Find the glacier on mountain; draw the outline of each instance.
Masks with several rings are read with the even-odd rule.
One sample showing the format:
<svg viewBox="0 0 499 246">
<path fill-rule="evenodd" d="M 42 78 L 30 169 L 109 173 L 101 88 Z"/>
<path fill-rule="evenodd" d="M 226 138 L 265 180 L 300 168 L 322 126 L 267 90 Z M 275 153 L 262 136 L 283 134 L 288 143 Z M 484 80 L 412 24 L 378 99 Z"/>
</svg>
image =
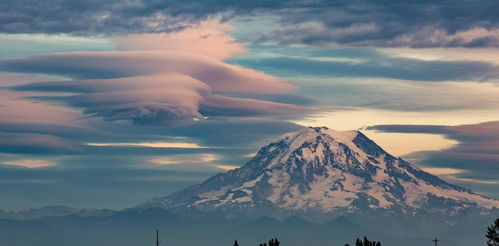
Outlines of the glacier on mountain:
<svg viewBox="0 0 499 246">
<path fill-rule="evenodd" d="M 484 211 L 499 208 L 499 201 L 484 197 L 469 190 L 449 183 L 401 159 L 389 154 L 359 131 L 337 131 L 324 127 L 309 127 L 297 132 L 288 134 L 260 149 L 256 155 L 242 167 L 213 176 L 201 184 L 184 189 L 169 196 L 153 198 L 139 207 L 159 207 L 167 209 L 184 209 L 202 211 L 217 211 L 232 214 L 269 214 L 274 213 L 289 214 L 332 214 L 336 215 L 360 212 L 373 212 L 415 214 L 420 212 L 450 215 L 470 210 Z"/>
</svg>

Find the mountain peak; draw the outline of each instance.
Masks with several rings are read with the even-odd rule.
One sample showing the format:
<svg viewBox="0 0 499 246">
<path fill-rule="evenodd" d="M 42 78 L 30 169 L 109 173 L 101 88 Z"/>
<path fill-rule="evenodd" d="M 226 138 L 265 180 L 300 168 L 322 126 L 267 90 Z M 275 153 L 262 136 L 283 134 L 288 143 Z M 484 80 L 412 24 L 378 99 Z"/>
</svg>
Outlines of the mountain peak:
<svg viewBox="0 0 499 246">
<path fill-rule="evenodd" d="M 318 137 L 322 136 L 323 137 L 327 137 L 334 141 L 348 145 L 352 145 L 353 140 L 358 136 L 360 132 L 352 130 L 350 131 L 338 131 L 325 127 L 307 127 L 300 131 L 284 135 L 282 138 L 287 140 L 295 146 L 302 144 L 307 141 L 312 142 L 316 141 Z"/>
<path fill-rule="evenodd" d="M 286 134 L 276 141 L 262 148 L 253 159 L 264 159 L 271 155 L 274 161 L 266 162 L 257 161 L 256 164 L 261 168 L 264 163 L 270 164 L 266 168 L 282 165 L 290 165 L 289 159 L 297 159 L 305 163 L 311 164 L 317 167 L 334 163 L 344 167 L 359 168 L 371 157 L 380 157 L 387 154 L 384 150 L 369 139 L 359 131 L 338 131 L 325 127 L 308 127 L 296 132 Z"/>
<path fill-rule="evenodd" d="M 337 131 L 324 126 L 322 127 L 307 127 L 302 129 L 301 131 L 286 134 L 281 138 L 287 138 L 296 140 L 300 137 L 314 137 L 322 135 L 323 136 L 328 136 L 334 139 L 339 142 L 343 142 L 344 141 L 348 142 L 353 140 L 361 132 L 355 130 L 343 131 Z"/>
<path fill-rule="evenodd" d="M 403 160 L 389 154 L 359 131 L 338 131 L 324 127 L 309 127 L 296 132 L 284 135 L 279 139 L 261 148 L 249 162 L 237 169 L 213 176 L 201 184 L 193 186 L 169 196 L 156 198 L 144 204 L 143 207 L 154 207 L 190 209 L 205 211 L 215 210 L 228 213 L 265 215 L 279 213 L 287 215 L 319 214 L 340 215 L 363 211 L 377 211 L 413 214 L 420 212 L 440 213 L 449 215 L 472 209 L 484 209 L 499 208 L 499 201 L 486 198 L 460 187 L 448 183 Z"/>
</svg>

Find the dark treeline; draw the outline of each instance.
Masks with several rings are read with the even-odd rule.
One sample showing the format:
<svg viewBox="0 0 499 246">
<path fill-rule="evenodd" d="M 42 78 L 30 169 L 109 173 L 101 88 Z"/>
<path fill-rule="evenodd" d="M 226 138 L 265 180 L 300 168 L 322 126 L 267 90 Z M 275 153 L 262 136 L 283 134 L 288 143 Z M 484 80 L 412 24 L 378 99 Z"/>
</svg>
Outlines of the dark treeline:
<svg viewBox="0 0 499 246">
<path fill-rule="evenodd" d="M 487 239 L 487 246 L 499 246 L 499 218 L 497 218 L 487 229 L 485 236 Z M 371 241 L 365 236 L 364 235 L 363 239 L 357 238 L 355 244 L 355 246 L 382 246 L 381 242 L 377 241 Z M 277 238 L 273 238 L 268 241 L 268 245 L 265 241 L 265 243 L 260 243 L 259 246 L 280 246 L 280 242 Z M 238 242 L 236 239 L 233 245 L 234 246 L 239 246 Z M 439 241 L 435 238 L 434 243 L 438 242 Z M 345 244 L 345 246 L 350 246 L 350 244 Z"/>
<path fill-rule="evenodd" d="M 279 240 L 277 238 L 273 238 L 269 240 L 268 243 L 268 245 L 267 244 L 267 243 L 260 243 L 259 246 L 273 246 L 279 246 L 280 244 Z"/>
<path fill-rule="evenodd" d="M 367 237 L 364 236 L 363 240 L 359 238 L 358 237 L 355 243 L 355 246 L 381 246 L 381 244 L 380 242 L 372 241 L 368 240 Z M 349 246 L 349 244 L 344 245 L 347 246 Z"/>
<path fill-rule="evenodd" d="M 359 238 L 358 237 L 355 243 L 355 246 L 381 246 L 381 244 L 380 242 L 372 241 L 368 240 L 367 237 L 364 236 L 363 240 L 362 240 Z M 280 246 L 280 242 L 277 238 L 273 238 L 268 241 L 268 245 L 265 241 L 265 243 L 260 243 L 259 246 Z M 237 240 L 235 240 L 233 246 L 239 246 L 239 244 Z M 349 244 L 345 244 L 345 246 L 349 246 Z"/>
</svg>

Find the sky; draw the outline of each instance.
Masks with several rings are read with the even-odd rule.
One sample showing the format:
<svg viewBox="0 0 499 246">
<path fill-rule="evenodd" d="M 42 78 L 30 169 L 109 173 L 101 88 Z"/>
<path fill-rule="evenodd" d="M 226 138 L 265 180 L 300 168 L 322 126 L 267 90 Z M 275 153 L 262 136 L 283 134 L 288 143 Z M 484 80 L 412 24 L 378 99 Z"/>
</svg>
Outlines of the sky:
<svg viewBox="0 0 499 246">
<path fill-rule="evenodd" d="M 432 1 L 386 1 L 270 0 L 266 1 L 202 0 L 183 1 L 171 0 L 45 0 L 5 0 L 0 2 L 0 198 L 0 209 L 17 210 L 58 204 L 81 208 L 105 208 L 120 209 L 135 206 L 153 197 L 167 195 L 218 173 L 243 165 L 263 146 L 282 135 L 309 126 L 325 126 L 338 130 L 360 130 L 391 154 L 405 159 L 447 181 L 499 200 L 499 2 L 494 0 Z"/>
</svg>

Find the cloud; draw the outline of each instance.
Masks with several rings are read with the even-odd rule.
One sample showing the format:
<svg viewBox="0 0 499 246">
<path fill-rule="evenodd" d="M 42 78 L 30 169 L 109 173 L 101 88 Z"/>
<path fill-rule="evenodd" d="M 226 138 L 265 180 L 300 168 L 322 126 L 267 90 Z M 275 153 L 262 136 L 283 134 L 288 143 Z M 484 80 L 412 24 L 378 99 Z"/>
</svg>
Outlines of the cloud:
<svg viewBox="0 0 499 246">
<path fill-rule="evenodd" d="M 79 152 L 83 150 L 82 146 L 76 142 L 70 140 L 48 135 L 41 134 L 21 133 L 0 132 L 0 152 L 15 153 L 47 154 L 52 154 L 75 153 Z"/>
<path fill-rule="evenodd" d="M 86 143 L 86 145 L 95 146 L 119 146 L 132 147 L 137 146 L 141 147 L 162 148 L 191 148 L 189 149 L 196 148 L 204 148 L 195 143 L 172 142 L 130 142 L 128 143 Z"/>
<path fill-rule="evenodd" d="M 214 93 L 278 93 L 287 92 L 295 88 L 284 80 L 261 72 L 237 66 L 226 64 L 216 59 L 193 53 L 178 51 L 115 51 L 111 52 L 73 52 L 34 56 L 16 59 L 6 59 L 0 60 L 0 70 L 28 73 L 39 73 L 69 76 L 75 79 L 107 79 L 149 75 L 178 73 L 188 76 L 207 84 Z M 76 92 L 80 86 L 76 83 L 68 82 L 64 83 L 55 83 L 38 84 L 47 90 Z M 87 84 L 100 84 L 101 80 L 81 82 Z M 20 88 L 36 89 L 37 84 Z M 130 83 L 126 86 L 133 87 L 130 82 L 124 81 Z M 111 79 L 109 83 L 113 83 Z"/>
<path fill-rule="evenodd" d="M 226 33 L 235 29 L 233 26 L 213 20 L 206 20 L 194 26 L 177 32 L 163 33 L 153 33 L 129 35 L 113 39 L 117 42 L 119 50 L 167 50 L 186 51 L 204 55 L 218 59 L 226 59 L 235 55 L 244 53 L 245 49 L 242 43 L 238 42 L 235 38 Z"/>
<path fill-rule="evenodd" d="M 266 71 L 274 75 L 290 79 L 299 87 L 293 94 L 315 99 L 315 107 L 319 104 L 353 107 L 384 109 L 396 111 L 437 111 L 489 109 L 495 109 L 499 104 L 498 92 L 499 70 L 496 62 L 490 61 L 480 61 L 470 56 L 451 59 L 421 59 L 416 55 L 409 57 L 403 57 L 397 56 L 395 51 L 387 54 L 384 49 L 358 48 L 323 49 L 307 47 L 280 47 L 272 45 L 259 45 L 253 49 L 251 54 L 242 55 L 231 61 L 243 66 Z M 302 103 L 298 98 L 292 101 Z M 290 100 L 279 100 L 284 103 Z M 260 97 L 262 100 L 270 96 Z"/>
<path fill-rule="evenodd" d="M 322 49 L 310 47 L 281 47 L 273 45 L 260 45 L 253 48 L 251 54 L 239 56 L 232 61 L 243 66 L 265 71 L 271 74 L 289 79 L 300 88 L 292 93 L 316 100 L 315 105 L 334 105 L 340 107 L 352 107 L 395 111 L 422 112 L 470 110 L 496 110 L 499 105 L 498 89 L 497 85 L 499 81 L 499 70 L 496 62 L 489 60 L 479 60 L 471 54 L 465 57 L 425 59 L 417 56 L 418 50 L 410 49 L 415 54 L 408 57 L 399 57 L 394 48 L 389 54 L 385 49 L 359 48 Z M 456 49 L 455 53 L 459 53 L 461 49 Z M 426 55 L 431 58 L 429 50 Z"/>
<path fill-rule="evenodd" d="M 296 105 L 249 98 L 253 94 L 261 96 L 267 94 L 270 98 L 277 93 L 282 95 L 296 88 L 285 80 L 258 71 L 224 63 L 222 59 L 243 51 L 243 46 L 226 33 L 232 26 L 208 20 L 193 28 L 185 29 L 176 33 L 157 36 L 132 36 L 128 41 L 126 37 L 119 38 L 123 48 L 128 50 L 100 52 L 68 52 L 0 60 L 0 70 L 16 73 L 3 73 L 7 79 L 13 78 L 17 81 L 3 83 L 0 114 L 5 116 L 0 121 L 0 131 L 14 138 L 14 134 L 34 139 L 37 144 L 25 149 L 27 153 L 38 153 L 52 144 L 55 148 L 46 153 L 117 153 L 125 148 L 122 143 L 134 145 L 133 153 L 173 153 L 179 149 L 174 146 L 168 146 L 175 151 L 165 150 L 156 144 L 156 150 L 146 150 L 146 144 L 168 142 L 162 129 L 151 130 L 153 134 L 134 134 L 139 129 L 122 127 L 125 121 L 144 126 L 161 127 L 193 123 L 213 117 L 263 117 L 296 116 L 305 113 L 306 109 Z M 15 144 L 9 148 L 4 148 L 5 152 L 21 153 L 24 149 Z M 149 38 L 159 38 L 164 42 L 153 47 L 148 45 Z M 215 44 L 222 51 L 213 52 L 206 47 Z M 37 146 L 42 142 L 38 139 L 47 139 L 47 146 Z M 104 122 L 117 122 L 113 126 Z M 105 146 L 101 143 L 118 143 Z M 197 136 L 189 136 L 191 142 Z M 25 77 L 17 79 L 22 72 Z M 54 79 L 55 78 L 66 77 L 66 80 Z M 39 80 L 49 82 L 33 82 Z M 62 148 L 63 143 L 69 143 Z M 100 121 L 95 118 L 105 119 Z"/>
<path fill-rule="evenodd" d="M 136 124 L 145 125 L 170 125 L 190 123 L 213 116 L 242 117 L 285 115 L 297 115 L 306 112 L 304 108 L 290 104 L 246 98 L 223 96 L 215 94 L 265 94 L 286 93 L 296 88 L 285 80 L 253 70 L 225 63 L 220 60 L 244 51 L 243 46 L 225 32 L 231 29 L 231 26 L 214 21 L 206 21 L 195 27 L 186 29 L 176 33 L 137 35 L 118 38 L 121 48 L 131 50 L 100 52 L 72 52 L 33 56 L 21 58 L 0 60 L 0 70 L 15 72 L 45 74 L 71 77 L 72 81 L 40 82 L 16 86 L 12 88 L 19 91 L 55 92 L 74 93 L 74 96 L 59 96 L 58 100 L 78 108 L 83 108 L 85 114 L 100 117 L 108 121 L 128 120 Z"/>
<path fill-rule="evenodd" d="M 157 165 L 169 165 L 187 163 L 193 163 L 193 162 L 197 163 L 212 162 L 217 160 L 220 158 L 216 155 L 212 154 L 195 154 L 193 155 L 189 155 L 188 157 L 190 158 L 184 158 L 187 157 L 188 156 L 181 155 L 171 155 L 167 157 L 160 157 L 151 159 L 150 162 Z"/>
<path fill-rule="evenodd" d="M 472 4 L 443 1 L 387 2 L 388 1 L 350 2 L 341 3 L 328 1 L 318 1 L 318 6 L 312 6 L 301 8 L 291 8 L 282 10 L 274 14 L 281 18 L 281 27 L 262 35 L 259 41 L 275 41 L 285 44 L 303 44 L 322 47 L 329 47 L 341 45 L 356 46 L 394 47 L 406 46 L 416 48 L 439 47 L 499 47 L 499 40 L 498 17 L 492 14 L 492 9 L 498 7 L 497 2 L 486 0 L 478 0 Z"/>
<path fill-rule="evenodd" d="M 241 117 L 270 116 L 277 116 L 281 115 L 296 116 L 311 110 L 309 110 L 302 107 L 289 104 L 266 101 L 244 98 L 237 98 L 221 96 L 211 96 L 201 103 L 201 112 L 208 116 L 218 116 Z"/>
<path fill-rule="evenodd" d="M 17 166 L 23 167 L 30 168 L 39 168 L 48 167 L 56 165 L 56 163 L 54 162 L 49 161 L 45 160 L 31 160 L 27 159 L 29 160 L 19 160 L 5 161 L 0 164 Z"/>
<path fill-rule="evenodd" d="M 454 177 L 471 180 L 476 180 L 486 182 L 490 181 L 497 182 L 497 177 L 499 177 L 498 167 L 499 159 L 499 121 L 494 121 L 475 124 L 452 126 L 430 125 L 379 125 L 368 127 L 369 130 L 376 130 L 385 132 L 418 133 L 440 134 L 460 142 L 451 148 L 439 151 L 428 151 L 412 153 L 406 157 L 417 160 L 423 165 L 431 168 L 458 169 L 463 172 L 452 174 Z"/>
<path fill-rule="evenodd" d="M 237 117 L 271 116 L 282 115 L 297 115 L 306 112 L 304 108 L 290 104 L 247 98 L 224 96 L 216 94 L 242 94 L 240 95 L 286 93 L 296 88 L 285 80 L 250 69 L 224 63 L 220 60 L 244 51 L 243 45 L 224 32 L 231 30 L 231 26 L 211 20 L 176 33 L 170 33 L 135 35 L 117 38 L 121 48 L 128 50 L 101 52 L 68 52 L 0 60 L 0 70 L 13 72 L 43 74 L 69 77 L 74 80 L 64 81 L 42 82 L 18 85 L 10 88 L 19 91 L 27 91 L 43 93 L 66 93 L 72 96 L 60 95 L 53 97 L 39 97 L 39 99 L 62 101 L 75 108 L 83 108 L 85 114 L 100 117 L 108 121 L 128 120 L 136 124 L 145 125 L 159 125 L 168 126 L 178 124 L 190 123 L 214 116 Z"/>
<path fill-rule="evenodd" d="M 191 170 L 200 171 L 202 170 L 207 171 L 220 170 L 218 169 L 226 170 L 220 167 L 224 165 L 222 165 L 215 163 L 221 159 L 218 155 L 210 153 L 204 153 L 202 154 L 176 155 L 172 155 L 160 157 L 156 157 L 149 160 L 149 163 L 153 165 L 148 167 L 156 168 L 160 168 L 172 170 Z"/>
<path fill-rule="evenodd" d="M 87 35 L 106 34 L 110 35 L 140 33 L 169 32 L 177 31 L 190 26 L 194 23 L 214 17 L 228 18 L 239 13 L 248 14 L 253 11 L 279 8 L 298 3 L 302 1 L 284 1 L 280 0 L 245 3 L 227 0 L 217 1 L 202 1 L 196 0 L 187 4 L 181 1 L 169 0 L 165 1 L 145 0 L 114 0 L 110 1 L 84 0 L 76 2 L 69 0 L 49 0 L 42 2 L 31 0 L 8 0 L 0 2 L 0 8 L 5 10 L 0 17 L 0 32 L 7 33 L 42 33 L 53 34 L 64 33 L 76 35 Z"/>
<path fill-rule="evenodd" d="M 109 35 L 139 33 L 174 32 L 191 26 L 195 23 L 216 17 L 228 20 L 242 16 L 277 16 L 280 20 L 281 28 L 262 36 L 266 40 L 279 41 L 283 43 L 295 43 L 324 46 L 334 44 L 361 46 L 462 47 L 498 47 L 498 18 L 494 10 L 499 7 L 495 0 L 478 0 L 473 2 L 435 1 L 392 2 L 388 1 L 351 1 L 343 2 L 323 0 L 311 1 L 287 1 L 281 0 L 261 1 L 248 3 L 228 0 L 214 1 L 193 0 L 188 5 L 181 1 L 125 0 L 102 1 L 90 0 L 76 1 L 64 0 L 47 0 L 42 3 L 32 0 L 7 0 L 0 3 L 0 8 L 5 10 L 0 17 L 0 33 L 45 33 L 50 34 L 63 33 L 77 35 L 87 35 L 104 34 Z"/>
<path fill-rule="evenodd" d="M 190 26 L 194 23 L 213 17 L 229 18 L 237 13 L 249 14 L 254 11 L 279 8 L 298 3 L 302 1 L 286 1 L 278 0 L 247 3 L 227 0 L 217 1 L 202 1 L 196 0 L 187 4 L 181 1 L 171 0 L 164 1 L 146 0 L 114 0 L 110 1 L 84 0 L 76 2 L 69 0 L 49 0 L 42 2 L 31 0 L 8 0 L 0 2 L 0 8 L 4 10 L 0 19 L 0 32 L 7 33 L 42 33 L 53 34 L 64 33 L 76 35 L 120 34 L 166 32 L 178 31 Z"/>
<path fill-rule="evenodd" d="M 209 23 L 202 24 L 199 31 L 188 29 L 172 34 L 134 35 L 129 41 L 119 40 L 121 50 L 106 52 L 68 52 L 0 60 L 0 70 L 11 74 L 24 74 L 27 78 L 0 80 L 0 164 L 6 161 L 37 160 L 52 162 L 56 158 L 57 168 L 21 168 L 10 165 L 0 165 L 0 180 L 3 188 L 0 195 L 13 206 L 37 206 L 55 203 L 82 206 L 130 207 L 157 194 L 165 194 L 195 183 L 237 164 L 242 164 L 249 158 L 242 155 L 255 151 L 266 140 L 302 127 L 279 119 L 299 116 L 309 111 L 293 104 L 295 98 L 300 98 L 300 103 L 314 103 L 302 97 L 286 96 L 296 87 L 282 79 L 261 72 L 222 62 L 228 57 L 241 52 L 242 45 L 223 33 L 227 26 L 223 25 L 212 31 Z M 159 163 L 185 161 L 181 164 L 157 165 L 151 163 L 152 158 Z M 49 193 L 41 197 L 36 193 L 33 184 Z M 218 42 L 216 51 L 205 49 Z M 165 43 L 155 45 L 148 45 L 157 41 Z"/>
<path fill-rule="evenodd" d="M 175 17 L 173 10 L 163 9 L 155 9 L 155 1 L 105 1 L 87 0 L 75 2 L 70 0 L 50 0 L 42 2 L 30 0 L 12 1 L 2 1 L 0 8 L 7 11 L 2 12 L 0 30 L 5 33 L 66 33 L 83 35 L 104 33 L 108 34 L 119 33 L 165 31 L 169 31 L 176 30 L 186 25 L 186 22 L 191 22 L 200 18 L 190 14 Z M 169 1 L 173 4 L 177 1 Z"/>
<path fill-rule="evenodd" d="M 178 51 L 110 51 L 108 52 L 72 52 L 33 56 L 15 59 L 6 59 L 0 60 L 0 70 L 16 72 L 51 74 L 68 76 L 74 79 L 105 79 L 168 73 L 177 73 L 187 75 L 208 84 L 215 93 L 272 93 L 285 92 L 295 88 L 283 80 L 257 71 L 237 66 L 226 64 L 216 59 L 206 56 L 188 52 Z"/>
<path fill-rule="evenodd" d="M 421 168 L 425 171 L 431 173 L 435 175 L 450 175 L 462 173 L 462 170 L 450 168 L 440 168 L 429 167 L 425 168 Z"/>
<path fill-rule="evenodd" d="M 239 168 L 239 166 L 225 165 L 216 165 L 216 167 L 225 171 L 233 170 L 234 169 Z"/>
<path fill-rule="evenodd" d="M 193 122 L 211 116 L 241 116 L 245 117 L 263 115 L 294 115 L 305 112 L 303 108 L 289 104 L 278 103 L 252 99 L 226 97 L 213 95 L 209 82 L 205 83 L 190 76 L 179 74 L 164 73 L 160 74 L 100 80 L 87 80 L 63 82 L 51 82 L 28 84 L 16 88 L 20 90 L 80 92 L 78 95 L 66 97 L 60 99 L 76 107 L 80 107 L 85 109 L 84 113 L 102 118 L 109 121 L 122 120 L 130 120 L 136 124 L 149 125 L 170 125 Z M 246 91 L 246 85 L 242 85 L 242 91 Z M 226 88 L 220 86 L 223 93 Z M 252 80 L 247 80 L 248 85 Z M 235 86 L 233 90 L 239 90 Z M 258 89 L 263 90 L 264 86 Z"/>
<path fill-rule="evenodd" d="M 420 81 L 495 81 L 499 78 L 498 67 L 492 63 L 480 61 L 469 61 L 465 60 L 457 61 L 428 61 L 417 59 L 397 57 L 387 55 L 372 49 L 360 49 L 355 51 L 351 49 L 329 49 L 318 55 L 319 50 L 314 50 L 303 56 L 292 56 L 284 54 L 268 57 L 246 58 L 242 57 L 237 59 L 240 64 L 257 69 L 263 69 L 274 73 L 281 76 L 307 76 L 328 77 L 332 76 L 339 77 L 364 77 L 387 78 Z M 357 58 L 359 61 L 352 62 L 348 60 L 334 58 Z"/>
<path fill-rule="evenodd" d="M 325 48 L 337 47 L 340 45 L 345 45 L 359 47 L 401 47 L 424 48 L 451 47 L 464 47 L 468 48 L 487 47 L 499 47 L 499 29 L 473 28 L 450 33 L 444 28 L 432 26 L 425 26 L 409 32 L 405 30 L 399 30 L 398 36 L 388 37 L 381 36 L 388 33 L 383 28 L 372 23 L 353 23 L 345 27 L 332 27 L 324 26 L 321 22 L 311 26 L 296 26 L 280 28 L 269 33 L 262 35 L 257 42 L 277 41 L 281 44 L 287 45 L 296 44 L 303 44 Z"/>
<path fill-rule="evenodd" d="M 199 144 L 206 146 L 213 146 L 229 148 L 238 148 L 248 152 L 253 152 L 264 145 L 267 141 L 271 141 L 285 133 L 299 130 L 304 127 L 290 122 L 263 118 L 229 118 L 223 117 L 221 118 L 212 118 L 190 125 L 182 125 L 169 128 L 164 133 L 174 136 L 180 136 L 196 138 L 200 141 Z"/>
<path fill-rule="evenodd" d="M 0 152 L 14 153 L 45 154 L 77 153 L 82 151 L 83 147 L 76 141 L 71 139 L 78 138 L 84 136 L 93 136 L 102 134 L 102 132 L 93 129 L 77 119 L 82 116 L 78 111 L 72 109 L 35 100 L 23 99 L 22 97 L 35 95 L 32 93 L 21 93 L 2 90 L 0 94 Z"/>
<path fill-rule="evenodd" d="M 53 81 L 57 79 L 53 76 L 39 75 L 28 74 L 16 73 L 0 73 L 0 86 L 4 87 L 9 86 L 14 86 L 19 85 L 36 82 L 43 81 Z"/>
</svg>

